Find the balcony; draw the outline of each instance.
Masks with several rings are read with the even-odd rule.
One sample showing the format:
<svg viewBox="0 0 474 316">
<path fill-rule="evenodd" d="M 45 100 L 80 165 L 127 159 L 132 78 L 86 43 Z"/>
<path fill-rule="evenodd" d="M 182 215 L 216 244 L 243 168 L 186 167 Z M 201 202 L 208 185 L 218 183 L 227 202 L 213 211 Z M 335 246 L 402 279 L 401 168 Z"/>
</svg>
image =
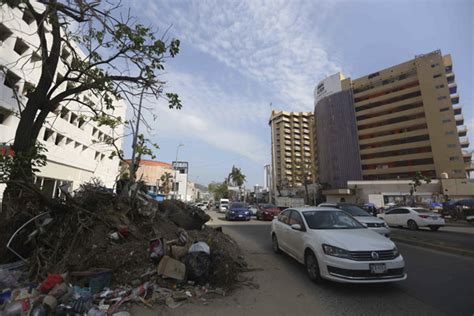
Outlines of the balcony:
<svg viewBox="0 0 474 316">
<path fill-rule="evenodd" d="M 467 138 L 463 139 L 460 139 L 460 142 L 461 148 L 468 148 L 470 144 L 469 139 Z"/>
<path fill-rule="evenodd" d="M 452 83 L 448 85 L 449 90 L 450 94 L 456 94 L 457 92 L 457 85 L 456 83 Z"/>
<path fill-rule="evenodd" d="M 469 162 L 470 160 L 470 159 L 472 156 L 472 151 L 466 150 L 462 150 L 463 158 L 466 159 L 464 158 L 469 158 Z"/>
<path fill-rule="evenodd" d="M 459 95 L 457 94 L 453 95 L 451 95 L 451 101 L 453 105 L 456 104 L 460 103 L 459 102 Z"/>
<path fill-rule="evenodd" d="M 291 128 L 291 125 L 289 123 L 285 123 L 284 126 L 286 128 Z"/>
<path fill-rule="evenodd" d="M 458 115 L 455 115 L 456 125 L 459 126 L 464 124 L 464 118 L 462 114 Z"/>
<path fill-rule="evenodd" d="M 446 74 L 446 79 L 447 77 L 448 84 L 454 83 L 455 79 L 455 77 L 454 73 L 450 72 L 452 73 Z"/>
<path fill-rule="evenodd" d="M 453 105 L 453 107 L 454 115 L 458 115 L 462 113 L 462 105 L 458 104 L 457 105 Z"/>
<path fill-rule="evenodd" d="M 457 126 L 457 128 L 458 136 L 462 137 L 466 136 L 467 132 L 467 126 L 463 125 L 461 126 Z"/>
<path fill-rule="evenodd" d="M 445 70 L 446 74 L 452 73 L 452 65 L 449 65 L 445 67 Z"/>
</svg>

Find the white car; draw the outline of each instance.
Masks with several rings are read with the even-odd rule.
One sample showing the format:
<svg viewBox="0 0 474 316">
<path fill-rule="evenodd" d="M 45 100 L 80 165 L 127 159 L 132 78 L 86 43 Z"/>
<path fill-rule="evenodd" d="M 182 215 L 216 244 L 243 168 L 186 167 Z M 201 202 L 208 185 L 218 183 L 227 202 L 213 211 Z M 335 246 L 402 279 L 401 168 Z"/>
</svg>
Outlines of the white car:
<svg viewBox="0 0 474 316">
<path fill-rule="evenodd" d="M 277 254 L 281 250 L 305 265 L 309 278 L 316 282 L 323 278 L 339 282 L 352 283 L 374 283 L 391 282 L 405 280 L 407 276 L 404 270 L 405 266 L 404 260 L 394 243 L 389 239 L 365 227 L 351 216 L 342 210 L 331 208 L 310 207 L 304 208 L 287 209 L 280 213 L 277 219 L 273 219 L 271 233 L 273 249 Z"/>
<path fill-rule="evenodd" d="M 445 221 L 440 215 L 429 210 L 423 208 L 413 207 L 396 207 L 383 213 L 377 216 L 382 219 L 390 226 L 405 226 L 412 230 L 416 230 L 420 227 L 428 227 L 432 230 L 435 231 L 444 226 L 445 225 Z"/>
<path fill-rule="evenodd" d="M 323 203 L 318 205 L 318 207 L 334 207 L 342 210 L 348 213 L 361 223 L 370 229 L 386 237 L 389 237 L 391 232 L 388 225 L 384 221 L 384 220 L 371 215 L 363 209 L 358 206 L 354 204 L 344 203 L 330 204 L 332 203 Z"/>
</svg>

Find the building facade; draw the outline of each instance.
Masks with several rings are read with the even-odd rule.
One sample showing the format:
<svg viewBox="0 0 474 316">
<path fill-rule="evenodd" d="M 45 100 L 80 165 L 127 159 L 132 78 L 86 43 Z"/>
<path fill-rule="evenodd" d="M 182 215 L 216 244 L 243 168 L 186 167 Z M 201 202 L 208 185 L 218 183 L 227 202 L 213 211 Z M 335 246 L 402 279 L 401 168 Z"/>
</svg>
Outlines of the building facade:
<svg viewBox="0 0 474 316">
<path fill-rule="evenodd" d="M 145 183 L 147 190 L 156 193 L 166 194 L 171 192 L 173 181 L 174 183 L 174 173 L 171 164 L 163 162 L 151 160 L 147 160 L 141 159 L 139 166 L 136 173 L 136 179 Z M 125 160 L 122 164 L 122 173 L 128 173 L 128 169 L 131 162 L 131 160 Z M 161 178 L 167 173 L 170 175 L 169 184 L 166 184 Z M 167 185 L 167 188 L 163 187 Z"/>
<path fill-rule="evenodd" d="M 355 115 L 351 120 L 347 117 L 340 121 L 340 125 L 349 126 L 351 130 L 337 131 L 333 128 L 330 132 L 318 128 L 315 137 L 318 144 L 325 143 L 317 148 L 317 160 L 321 162 L 320 173 L 337 173 L 337 170 L 322 170 L 327 168 L 338 169 L 326 161 L 332 158 L 333 147 L 339 147 L 333 142 L 327 142 L 328 134 L 338 133 L 339 141 L 352 135 L 357 135 L 356 144 L 352 141 L 349 150 L 344 154 L 338 148 L 338 159 L 360 161 L 362 180 L 373 180 L 410 179 L 417 171 L 431 178 L 466 179 L 473 168 L 471 160 L 472 153 L 468 151 L 467 127 L 465 126 L 450 55 L 443 56 L 439 50 L 430 53 L 417 56 L 412 60 L 373 73 L 354 80 L 340 76 L 340 90 L 332 90 L 324 95 L 318 96 L 321 83 L 315 88 L 315 102 L 316 126 L 331 120 L 331 115 L 338 115 L 333 111 L 323 111 L 328 107 L 345 107 L 352 106 Z M 361 179 L 351 174 L 345 174 L 342 180 L 346 182 Z M 345 91 L 353 97 L 348 99 L 340 97 Z M 333 181 L 337 188 L 340 183 Z"/>
<path fill-rule="evenodd" d="M 123 128 L 112 129 L 98 124 L 88 119 L 93 116 L 93 112 L 81 103 L 74 101 L 70 101 L 59 105 L 55 112 L 49 114 L 44 125 L 41 129 L 38 139 L 47 149 L 47 165 L 42 167 L 35 180 L 37 185 L 54 196 L 58 194 L 60 185 L 67 184 L 71 190 L 78 188 L 80 184 L 95 178 L 100 179 L 106 187 L 113 188 L 119 172 L 119 161 L 117 157 L 111 159 L 107 158 L 114 148 L 104 143 L 108 138 L 121 139 L 123 134 Z M 27 10 L 12 9 L 4 3 L 1 8 L 3 18 L 0 22 L 0 64 L 8 70 L 0 73 L 0 144 L 6 148 L 13 143 L 19 120 L 18 115 L 19 108 L 14 91 L 21 103 L 26 103 L 29 91 L 34 88 L 39 79 L 40 73 L 41 58 L 38 54 L 39 41 L 35 30 L 36 26 Z M 112 100 L 115 110 L 107 112 L 116 116 L 125 117 L 126 107 L 121 100 Z M 98 110 L 102 110 L 102 102 L 92 94 L 84 93 L 80 97 L 82 102 L 94 104 Z M 56 81 L 68 70 L 61 61 L 58 67 Z M 62 50 L 62 58 L 73 58 L 65 45 Z M 72 88 L 64 84 L 59 90 Z M 119 149 L 123 146 L 120 141 L 115 143 Z M 51 41 L 49 32 L 47 40 Z M 4 189 L 0 188 L 0 196 Z"/>
<path fill-rule="evenodd" d="M 310 112 L 289 112 L 273 110 L 269 122 L 271 128 L 272 150 L 272 191 L 275 192 L 284 188 L 291 188 L 303 186 L 303 181 L 305 176 L 309 177 L 311 184 L 314 180 L 315 173 L 314 158 L 314 115 Z"/>
</svg>

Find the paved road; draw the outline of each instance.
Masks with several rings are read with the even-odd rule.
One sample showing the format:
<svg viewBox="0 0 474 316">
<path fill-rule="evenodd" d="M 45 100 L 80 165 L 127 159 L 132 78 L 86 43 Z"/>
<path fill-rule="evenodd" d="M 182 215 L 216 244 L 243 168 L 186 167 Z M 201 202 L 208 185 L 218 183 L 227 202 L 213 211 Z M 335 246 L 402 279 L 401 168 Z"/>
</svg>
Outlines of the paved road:
<svg viewBox="0 0 474 316">
<path fill-rule="evenodd" d="M 438 231 L 434 232 L 428 229 L 420 229 L 416 231 L 412 231 L 406 228 L 391 228 L 393 236 L 411 239 L 438 244 L 440 245 L 457 248 L 469 250 L 474 252 L 474 235 L 470 232 L 466 232 L 466 230 L 470 229 L 474 230 L 474 227 L 465 227 L 463 231 L 455 232 L 457 231 L 447 231 L 448 227 L 442 228 Z"/>
<path fill-rule="evenodd" d="M 270 223 L 253 220 L 249 222 L 227 222 L 219 219 L 220 215 L 211 212 L 213 219 L 210 225 L 221 225 L 224 232 L 230 234 L 240 245 L 249 264 L 255 271 L 243 274 L 258 284 L 258 288 L 240 288 L 231 295 L 200 303 L 186 304 L 174 310 L 161 306 L 153 310 L 142 308 L 136 310 L 136 315 L 258 315 L 428 315 L 474 315 L 474 274 L 472 268 L 474 264 L 474 258 L 452 255 L 402 244 L 398 245 L 407 262 L 408 280 L 399 283 L 368 285 L 353 285 L 325 282 L 316 285 L 307 278 L 304 267 L 288 256 L 273 254 L 269 237 Z"/>
<path fill-rule="evenodd" d="M 398 243 L 398 246 L 404 257 L 407 265 L 408 279 L 404 282 L 379 286 L 351 286 L 328 283 L 319 288 L 324 296 L 330 296 L 340 302 L 340 309 L 335 310 L 335 314 L 342 314 L 346 311 L 352 311 L 348 314 L 380 314 L 393 312 L 394 304 L 402 304 L 399 308 L 399 314 L 425 314 L 430 307 L 438 312 L 453 315 L 474 315 L 474 274 L 472 269 L 474 265 L 474 259 L 460 256 L 447 254 Z M 251 226 L 236 225 L 223 227 L 227 231 L 236 237 L 243 236 L 248 239 L 254 240 L 256 244 L 260 245 L 264 253 L 271 254 L 271 244 L 269 236 L 270 225 Z M 304 268 L 292 259 L 285 256 L 273 256 L 270 260 L 283 261 L 287 270 L 280 273 L 293 274 L 301 286 L 307 287 L 309 282 L 306 278 Z M 411 299 L 419 300 L 419 305 L 411 305 Z M 406 302 L 399 302 L 399 298 L 407 298 Z M 346 310 L 351 304 L 353 309 Z"/>
</svg>

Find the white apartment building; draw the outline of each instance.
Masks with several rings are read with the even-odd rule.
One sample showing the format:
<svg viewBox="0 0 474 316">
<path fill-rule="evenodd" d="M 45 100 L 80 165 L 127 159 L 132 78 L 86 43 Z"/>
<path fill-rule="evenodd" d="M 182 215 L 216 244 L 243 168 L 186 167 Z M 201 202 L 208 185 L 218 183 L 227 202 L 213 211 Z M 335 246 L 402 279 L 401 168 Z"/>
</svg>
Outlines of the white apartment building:
<svg viewBox="0 0 474 316">
<path fill-rule="evenodd" d="M 74 100 L 64 104 L 60 104 L 55 112 L 49 114 L 38 138 L 47 148 L 47 165 L 41 169 L 36 179 L 38 185 L 44 190 L 54 195 L 58 194 L 57 186 L 66 183 L 70 185 L 70 190 L 78 189 L 79 185 L 93 178 L 99 178 L 107 187 L 112 188 L 119 172 L 119 158 L 108 159 L 112 147 L 100 142 L 111 137 L 115 138 L 123 136 L 123 127 L 114 130 L 105 126 L 100 127 L 95 123 L 83 118 L 92 116 L 92 110 Z M 0 145 L 7 146 L 13 143 L 14 137 L 19 120 L 18 113 L 18 105 L 14 95 L 13 88 L 17 91 L 19 97 L 25 104 L 27 91 L 36 85 L 39 79 L 40 73 L 41 58 L 38 54 L 38 38 L 35 34 L 36 24 L 28 12 L 24 13 L 18 9 L 13 9 L 5 4 L 1 6 L 0 17 L 0 64 L 8 68 L 7 74 L 0 73 Z M 115 99 L 113 115 L 125 117 L 126 105 L 121 101 Z M 90 103 L 101 109 L 101 102 L 91 94 L 85 93 L 81 96 L 81 101 Z M 57 73 L 57 78 L 66 72 L 65 66 L 60 62 Z M 62 55 L 71 58 L 67 48 L 63 46 Z M 0 199 L 4 189 L 0 186 Z M 63 89 L 69 88 L 65 83 Z M 121 142 L 118 147 L 122 147 Z"/>
</svg>

